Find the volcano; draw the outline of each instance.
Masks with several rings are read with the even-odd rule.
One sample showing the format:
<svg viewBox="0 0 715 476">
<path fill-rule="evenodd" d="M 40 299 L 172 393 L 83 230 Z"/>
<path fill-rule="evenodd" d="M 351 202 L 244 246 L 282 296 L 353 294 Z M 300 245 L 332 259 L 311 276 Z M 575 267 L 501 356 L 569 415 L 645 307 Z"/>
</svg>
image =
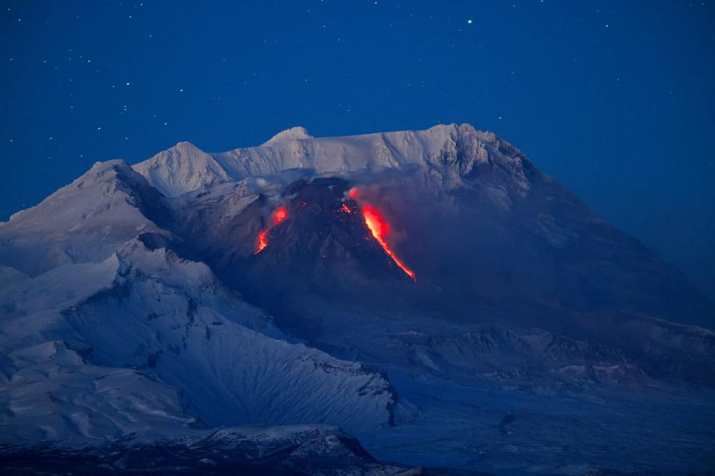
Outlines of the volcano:
<svg viewBox="0 0 715 476">
<path fill-rule="evenodd" d="M 245 467 L 255 451 L 263 455 L 260 471 L 338 471 L 341 458 L 355 471 L 405 472 L 471 470 L 505 474 L 663 470 L 678 472 L 707 470 L 712 463 L 715 372 L 715 303 L 699 292 L 686 276 L 635 239 L 595 216 L 588 207 L 508 142 L 464 123 L 422 130 L 315 139 L 300 127 L 279 133 L 263 145 L 207 154 L 186 141 L 133 166 L 121 161 L 102 162 L 37 205 L 0 224 L 1 398 L 3 405 L 0 462 L 27 470 L 37 452 L 71 458 L 77 448 L 94 448 L 82 456 L 83 465 L 110 464 L 111 454 L 163 454 L 190 461 L 194 443 L 210 447 L 210 430 L 227 427 L 216 439 L 216 448 L 236 458 L 228 467 Z"/>
</svg>

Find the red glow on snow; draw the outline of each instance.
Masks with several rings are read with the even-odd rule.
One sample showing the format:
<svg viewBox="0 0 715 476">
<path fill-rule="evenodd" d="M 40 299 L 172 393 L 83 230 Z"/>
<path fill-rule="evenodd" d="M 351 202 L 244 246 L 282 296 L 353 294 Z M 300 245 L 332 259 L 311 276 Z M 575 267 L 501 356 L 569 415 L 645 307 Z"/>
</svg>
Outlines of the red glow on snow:
<svg viewBox="0 0 715 476">
<path fill-rule="evenodd" d="M 401 261 L 390 247 L 386 240 L 390 233 L 389 224 L 381 214 L 373 206 L 365 204 L 362 208 L 362 213 L 366 224 L 373 236 L 387 254 L 398 266 L 404 272 L 411 278 L 416 281 L 415 273 Z M 350 193 L 352 195 L 353 188 Z"/>
<path fill-rule="evenodd" d="M 268 244 L 267 239 L 267 233 L 273 228 L 279 224 L 283 221 L 288 217 L 288 212 L 285 207 L 281 206 L 273 213 L 273 221 L 272 225 L 268 228 L 259 232 L 258 237 L 258 242 L 256 250 L 253 254 L 257 254 L 267 247 Z"/>
</svg>

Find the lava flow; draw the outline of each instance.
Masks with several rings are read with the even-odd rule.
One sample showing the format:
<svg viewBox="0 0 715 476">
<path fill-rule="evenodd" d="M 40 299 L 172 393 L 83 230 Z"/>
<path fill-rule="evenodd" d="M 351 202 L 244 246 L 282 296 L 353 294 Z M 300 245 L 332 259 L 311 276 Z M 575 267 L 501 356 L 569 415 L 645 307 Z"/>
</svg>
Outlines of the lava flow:
<svg viewBox="0 0 715 476">
<path fill-rule="evenodd" d="M 386 240 L 389 235 L 389 224 L 379 212 L 376 208 L 366 204 L 362 206 L 362 214 L 366 224 L 373 236 L 387 254 L 398 266 L 404 272 L 411 278 L 416 281 L 415 273 L 403 263 L 389 246 Z"/>
<path fill-rule="evenodd" d="M 285 207 L 281 206 L 273 214 L 273 221 L 272 225 L 268 228 L 259 232 L 258 237 L 258 244 L 256 250 L 253 254 L 258 254 L 268 245 L 267 238 L 267 233 L 273 228 L 279 224 L 283 221 L 288 217 L 288 212 Z"/>
</svg>

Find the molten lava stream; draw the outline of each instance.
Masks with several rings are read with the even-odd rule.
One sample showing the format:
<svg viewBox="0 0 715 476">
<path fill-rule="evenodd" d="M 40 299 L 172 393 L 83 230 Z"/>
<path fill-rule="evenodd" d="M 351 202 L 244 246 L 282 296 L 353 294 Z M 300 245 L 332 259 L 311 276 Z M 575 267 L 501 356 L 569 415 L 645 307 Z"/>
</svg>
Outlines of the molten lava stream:
<svg viewBox="0 0 715 476">
<path fill-rule="evenodd" d="M 273 213 L 273 221 L 272 225 L 268 228 L 259 232 L 258 237 L 258 242 L 257 247 L 254 254 L 257 254 L 267 247 L 268 244 L 267 239 L 267 235 L 269 231 L 273 228 L 278 225 L 288 217 L 288 212 L 285 207 L 281 206 Z"/>
<path fill-rule="evenodd" d="M 372 235 L 377 241 L 386 253 L 398 266 L 405 273 L 416 282 L 416 276 L 414 272 L 403 263 L 389 246 L 386 239 L 389 234 L 389 224 L 375 208 L 369 205 L 362 206 L 362 212 L 366 225 L 370 230 Z"/>
</svg>

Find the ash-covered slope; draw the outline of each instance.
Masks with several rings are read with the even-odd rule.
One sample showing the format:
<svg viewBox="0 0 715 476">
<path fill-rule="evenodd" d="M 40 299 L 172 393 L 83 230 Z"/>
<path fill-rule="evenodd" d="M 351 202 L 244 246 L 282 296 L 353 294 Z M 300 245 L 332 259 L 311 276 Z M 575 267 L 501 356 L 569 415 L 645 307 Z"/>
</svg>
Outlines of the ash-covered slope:
<svg viewBox="0 0 715 476">
<path fill-rule="evenodd" d="M 508 301 L 512 314 L 535 305 L 554 315 L 554 308 L 583 312 L 602 310 L 645 314 L 682 323 L 712 327 L 715 304 L 699 292 L 683 273 L 664 261 L 637 241 L 594 216 L 587 207 L 558 183 L 538 170 L 520 151 L 491 133 L 477 131 L 470 125 L 437 126 L 424 131 L 409 131 L 334 138 L 313 138 L 299 128 L 284 132 L 261 146 L 211 155 L 237 185 L 213 186 L 213 177 L 203 183 L 197 175 L 190 180 L 195 191 L 183 195 L 180 208 L 188 236 L 201 236 L 197 243 L 225 265 L 250 256 L 258 233 L 288 194 L 285 187 L 299 176 L 308 179 L 330 175 L 346 180 L 350 187 L 362 187 L 366 198 L 380 206 L 397 232 L 393 238 L 426 279 L 446 290 L 471 293 L 485 301 Z M 160 189 L 167 186 L 156 177 L 171 175 L 170 167 L 159 159 L 162 154 L 137 166 Z M 171 154 L 181 154 L 186 146 L 180 143 Z"/>
</svg>

